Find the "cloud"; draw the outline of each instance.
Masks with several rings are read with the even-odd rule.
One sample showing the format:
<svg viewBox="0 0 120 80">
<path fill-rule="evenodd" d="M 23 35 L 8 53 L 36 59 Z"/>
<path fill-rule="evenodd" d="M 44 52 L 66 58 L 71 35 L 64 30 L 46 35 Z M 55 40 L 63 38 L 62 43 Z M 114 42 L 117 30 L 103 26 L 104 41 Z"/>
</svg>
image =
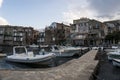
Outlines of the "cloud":
<svg viewBox="0 0 120 80">
<path fill-rule="evenodd" d="M 0 0 L 0 8 L 2 6 L 3 0 Z"/>
<path fill-rule="evenodd" d="M 2 17 L 0 15 L 0 25 L 7 25 L 8 24 L 7 20 L 6 20 Z M 2 6 L 3 0 L 0 0 L 0 9 Z"/>
<path fill-rule="evenodd" d="M 68 2 L 68 9 L 62 13 L 63 15 L 63 19 L 67 22 L 71 22 L 74 20 L 72 19 L 77 19 L 83 17 L 93 18 L 98 20 L 103 21 L 115 19 L 120 19 L 120 0 L 69 0 L 72 2 Z"/>
<path fill-rule="evenodd" d="M 8 25 L 8 23 L 4 18 L 0 17 L 0 25 Z"/>
<path fill-rule="evenodd" d="M 77 19 L 83 17 L 87 17 L 92 18 L 97 14 L 94 12 L 95 11 L 89 8 L 89 2 L 88 4 L 87 0 L 72 0 L 70 1 L 72 2 L 68 3 L 68 7 L 67 11 L 63 12 L 62 15 L 63 13 L 63 18 L 66 22 L 70 22 L 70 23 L 74 20 L 72 19 Z"/>
<path fill-rule="evenodd" d="M 120 0 L 88 0 L 89 4 L 89 8 L 90 7 L 95 10 L 98 16 L 95 16 L 99 18 L 99 17 L 103 18 L 101 17 L 111 19 L 115 19 L 117 15 L 120 19 L 120 16 L 117 14 L 120 13 Z"/>
</svg>

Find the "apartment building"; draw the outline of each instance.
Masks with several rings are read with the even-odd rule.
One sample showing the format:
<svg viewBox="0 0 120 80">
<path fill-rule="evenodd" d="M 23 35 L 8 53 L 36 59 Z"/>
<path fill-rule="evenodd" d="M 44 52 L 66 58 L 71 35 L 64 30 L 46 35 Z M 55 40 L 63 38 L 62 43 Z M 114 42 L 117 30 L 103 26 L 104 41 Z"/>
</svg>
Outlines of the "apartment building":
<svg viewBox="0 0 120 80">
<path fill-rule="evenodd" d="M 32 34 L 33 36 L 33 28 L 29 27 L 17 26 L 5 25 L 1 25 L 0 28 L 0 45 L 27 45 L 31 44 L 32 41 L 31 41 L 33 37 Z"/>
<path fill-rule="evenodd" d="M 33 44 L 38 44 L 39 35 L 39 31 L 37 30 L 33 30 Z"/>
<path fill-rule="evenodd" d="M 45 30 L 40 30 L 39 32 L 39 36 L 38 41 L 37 41 L 39 45 L 44 45 L 45 43 Z"/>
<path fill-rule="evenodd" d="M 5 28 L 4 27 L 0 27 L 0 45 L 2 45 L 4 41 L 4 36 Z"/>
<path fill-rule="evenodd" d="M 67 43 L 67 37 L 69 36 L 70 32 L 70 26 L 66 25 L 62 23 L 59 23 L 53 22 L 51 25 L 45 28 L 45 43 L 47 44 L 51 44 L 64 45 Z"/>
<path fill-rule="evenodd" d="M 27 45 L 33 44 L 34 42 L 34 29 L 31 27 L 24 27 L 24 32 L 26 36 L 26 40 L 25 40 Z"/>
<path fill-rule="evenodd" d="M 72 35 L 75 35 L 73 36 L 72 37 L 73 45 L 97 45 L 101 44 L 105 36 L 105 31 L 104 33 L 105 26 L 103 25 L 104 24 L 96 20 L 87 18 L 79 18 L 81 19 L 73 20 L 73 24 L 71 24 L 72 31 L 71 29 L 71 31 Z"/>
<path fill-rule="evenodd" d="M 4 35 L 4 40 L 3 38 L 4 42 L 3 40 L 4 45 L 12 45 L 13 43 L 13 28 L 8 26 L 5 26 L 7 27 L 3 27 L 5 28 Z"/>
<path fill-rule="evenodd" d="M 107 29 L 108 33 L 113 33 L 115 31 L 120 31 L 120 20 L 114 20 L 112 21 L 108 21 L 104 22 L 105 26 L 107 26 L 107 27 L 108 31 Z"/>
<path fill-rule="evenodd" d="M 45 44 L 46 44 L 50 45 L 55 44 L 55 38 L 54 29 L 50 27 L 46 27 L 45 30 Z"/>
<path fill-rule="evenodd" d="M 26 35 L 24 31 L 24 28 L 22 27 L 17 27 L 17 26 L 13 28 L 13 44 L 16 45 L 26 45 L 26 40 L 25 42 L 26 38 L 25 35 L 26 37 Z"/>
</svg>

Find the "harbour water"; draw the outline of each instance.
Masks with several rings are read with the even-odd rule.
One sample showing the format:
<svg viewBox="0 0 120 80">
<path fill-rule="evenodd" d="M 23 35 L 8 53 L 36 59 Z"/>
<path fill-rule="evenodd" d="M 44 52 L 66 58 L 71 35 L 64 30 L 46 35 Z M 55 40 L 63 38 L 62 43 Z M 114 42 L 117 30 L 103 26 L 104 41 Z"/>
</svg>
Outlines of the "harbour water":
<svg viewBox="0 0 120 80">
<path fill-rule="evenodd" d="M 108 60 L 108 56 L 106 54 L 108 53 L 104 51 L 100 51 L 102 52 L 99 52 L 97 56 L 98 56 L 99 64 L 98 62 L 99 66 L 96 74 L 94 74 L 95 79 L 93 80 L 120 80 L 120 68 L 115 66 L 113 66 L 112 61 L 110 61 Z"/>
</svg>

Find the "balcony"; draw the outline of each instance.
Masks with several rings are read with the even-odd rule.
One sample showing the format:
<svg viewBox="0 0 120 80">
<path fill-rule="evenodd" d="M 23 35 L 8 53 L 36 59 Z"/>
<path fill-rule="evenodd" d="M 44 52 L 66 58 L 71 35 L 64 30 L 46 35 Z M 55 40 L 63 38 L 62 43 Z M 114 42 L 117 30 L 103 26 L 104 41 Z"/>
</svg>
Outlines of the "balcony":
<svg viewBox="0 0 120 80">
<path fill-rule="evenodd" d="M 14 41 L 18 42 L 22 42 L 23 40 L 23 38 L 18 38 L 14 37 Z"/>
<path fill-rule="evenodd" d="M 6 32 L 5 31 L 4 36 L 12 36 L 14 35 L 10 32 Z"/>
<path fill-rule="evenodd" d="M 13 37 L 6 37 L 3 39 L 9 41 L 13 40 Z"/>
<path fill-rule="evenodd" d="M 23 33 L 14 33 L 14 36 L 18 36 L 22 37 L 23 35 Z"/>
<path fill-rule="evenodd" d="M 0 30 L 0 35 L 3 35 L 4 33 L 5 32 L 1 32 Z"/>
<path fill-rule="evenodd" d="M 101 37 L 97 36 L 88 36 L 88 39 L 99 39 Z"/>
</svg>

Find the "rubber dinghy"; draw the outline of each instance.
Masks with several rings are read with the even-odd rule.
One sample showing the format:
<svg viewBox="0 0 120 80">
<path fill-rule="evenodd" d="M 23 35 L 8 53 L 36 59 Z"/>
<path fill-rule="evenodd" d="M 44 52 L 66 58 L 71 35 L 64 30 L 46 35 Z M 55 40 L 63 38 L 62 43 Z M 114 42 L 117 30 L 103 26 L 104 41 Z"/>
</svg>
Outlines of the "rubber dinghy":
<svg viewBox="0 0 120 80">
<path fill-rule="evenodd" d="M 13 54 L 6 57 L 6 61 L 16 62 L 23 63 L 38 63 L 43 64 L 49 62 L 54 58 L 55 58 L 55 54 L 53 53 L 51 53 L 43 51 L 40 52 L 36 55 L 34 55 L 33 51 L 30 52 L 26 50 L 28 49 L 24 46 L 16 46 L 14 47 L 13 48 Z"/>
</svg>

